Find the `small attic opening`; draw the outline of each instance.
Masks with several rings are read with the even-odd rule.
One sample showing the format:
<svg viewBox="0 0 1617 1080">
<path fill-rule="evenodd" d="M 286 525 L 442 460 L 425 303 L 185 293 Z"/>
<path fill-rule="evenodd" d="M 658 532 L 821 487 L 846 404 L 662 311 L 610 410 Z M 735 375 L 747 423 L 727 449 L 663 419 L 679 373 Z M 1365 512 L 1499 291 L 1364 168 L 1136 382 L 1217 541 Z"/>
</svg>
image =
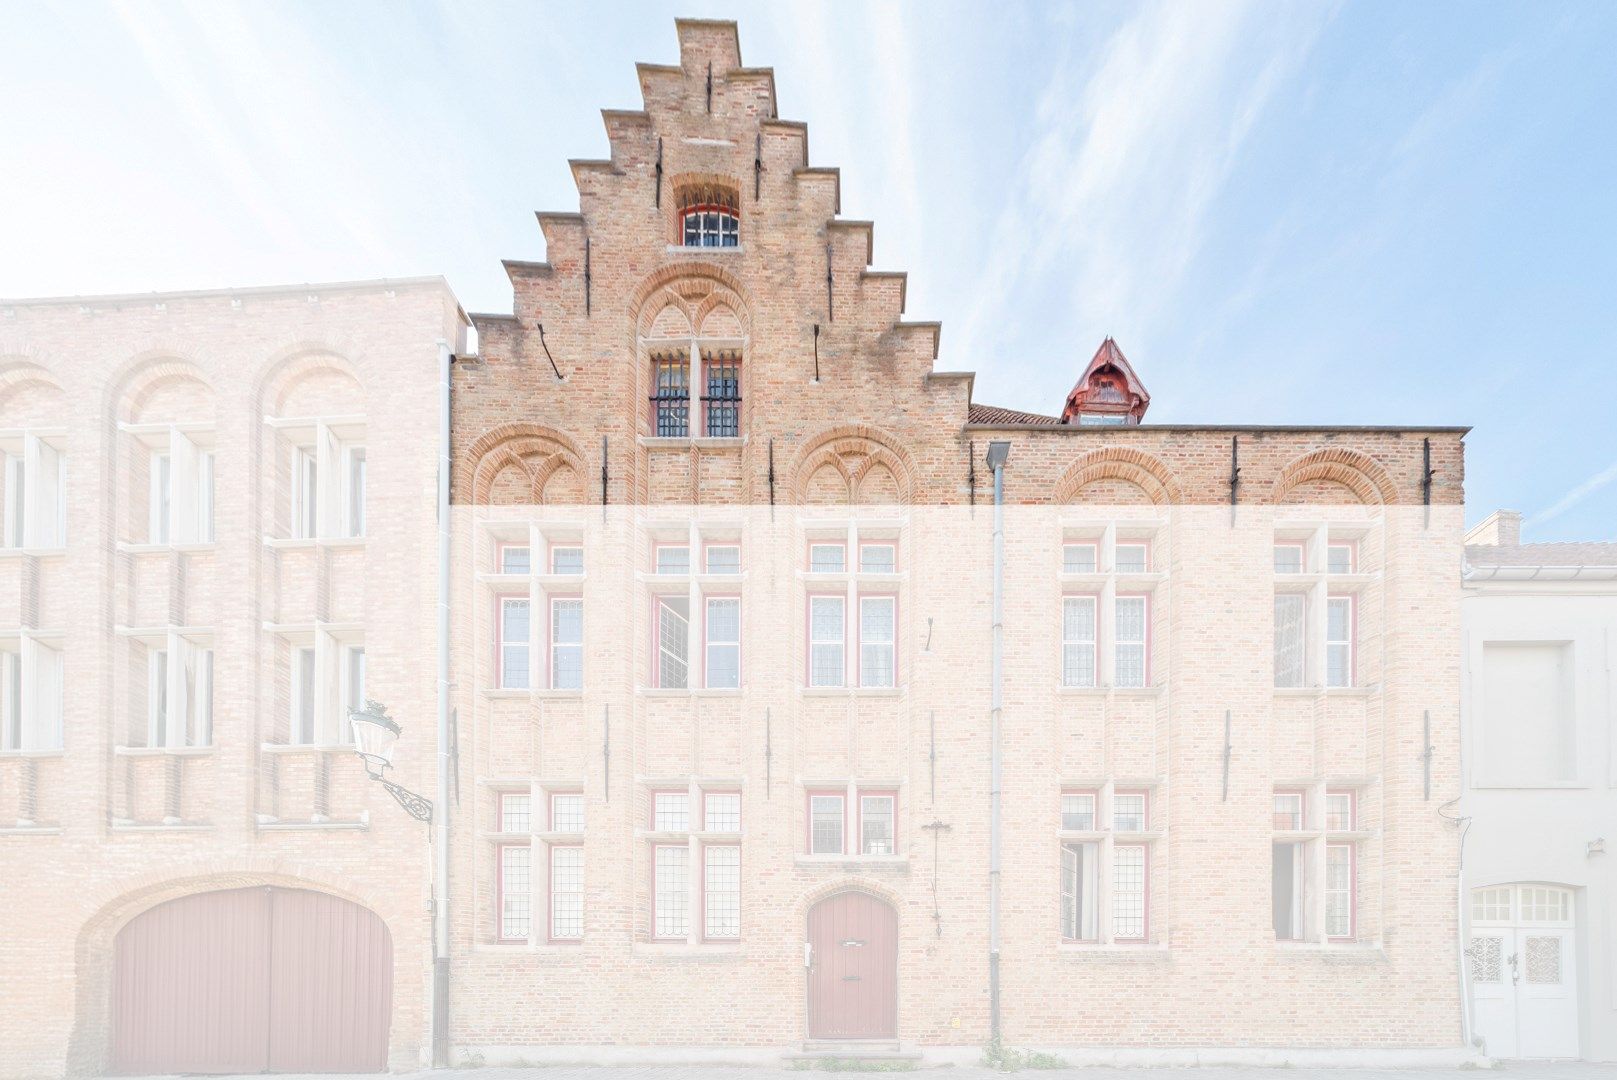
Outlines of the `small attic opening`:
<svg viewBox="0 0 1617 1080">
<path fill-rule="evenodd" d="M 1061 418 L 1063 424 L 1085 426 L 1130 425 L 1139 424 L 1149 404 L 1150 396 L 1113 339 L 1107 336 L 1067 397 Z"/>
<path fill-rule="evenodd" d="M 702 183 L 681 185 L 676 188 L 679 226 L 679 243 L 686 247 L 735 247 L 739 245 L 739 188 L 728 184 Z"/>
</svg>

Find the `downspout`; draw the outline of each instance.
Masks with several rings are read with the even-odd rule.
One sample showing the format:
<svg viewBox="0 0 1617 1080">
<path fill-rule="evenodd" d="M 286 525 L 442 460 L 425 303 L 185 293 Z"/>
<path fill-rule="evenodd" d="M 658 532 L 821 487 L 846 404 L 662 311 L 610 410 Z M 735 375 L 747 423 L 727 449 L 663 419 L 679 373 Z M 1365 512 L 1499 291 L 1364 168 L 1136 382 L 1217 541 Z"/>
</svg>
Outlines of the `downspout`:
<svg viewBox="0 0 1617 1080">
<path fill-rule="evenodd" d="M 433 914 L 433 963 L 431 1040 L 433 1068 L 443 1068 L 449 1065 L 449 860 L 451 759 L 449 658 L 450 516 L 451 351 L 447 342 L 439 341 L 439 421 L 438 502 L 437 691 L 437 786 L 432 827 L 434 831 Z"/>
<path fill-rule="evenodd" d="M 1000 940 L 1002 735 L 1004 524 L 1003 511 L 1003 467 L 1010 451 L 1010 442 L 994 441 L 989 444 L 987 463 L 993 474 L 993 550 L 990 707 L 991 711 L 990 796 L 989 913 L 990 1038 L 996 1048 L 1001 1040 L 1000 974 L 1001 944 Z"/>
</svg>

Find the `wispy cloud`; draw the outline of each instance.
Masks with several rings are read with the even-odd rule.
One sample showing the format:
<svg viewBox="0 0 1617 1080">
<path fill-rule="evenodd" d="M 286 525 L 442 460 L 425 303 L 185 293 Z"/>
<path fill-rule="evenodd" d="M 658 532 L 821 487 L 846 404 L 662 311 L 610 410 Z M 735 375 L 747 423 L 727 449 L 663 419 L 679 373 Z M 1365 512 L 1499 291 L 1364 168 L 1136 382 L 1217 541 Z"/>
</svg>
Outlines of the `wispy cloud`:
<svg viewBox="0 0 1617 1080">
<path fill-rule="evenodd" d="M 1092 335 L 1113 332 L 1140 345 L 1159 316 L 1171 309 L 1175 290 L 1202 246 L 1211 215 L 1239 159 L 1240 151 L 1268 105 L 1304 61 L 1330 15 L 1329 7 L 1274 7 L 1240 4 L 1150 5 L 1112 33 L 1108 40 L 1060 63 L 1039 98 L 1038 131 L 1022 161 L 1021 180 L 1009 193 L 994 235 L 1026 241 L 1001 246 L 985 267 L 962 329 L 966 355 L 980 355 L 1017 304 L 1017 292 L 1050 275 L 1065 279 L 1063 321 Z"/>
<path fill-rule="evenodd" d="M 1545 509 L 1525 520 L 1523 524 L 1525 530 L 1541 525 L 1554 519 L 1578 505 L 1591 495 L 1617 480 L 1617 460 L 1611 465 L 1566 492 L 1562 497 Z"/>
</svg>

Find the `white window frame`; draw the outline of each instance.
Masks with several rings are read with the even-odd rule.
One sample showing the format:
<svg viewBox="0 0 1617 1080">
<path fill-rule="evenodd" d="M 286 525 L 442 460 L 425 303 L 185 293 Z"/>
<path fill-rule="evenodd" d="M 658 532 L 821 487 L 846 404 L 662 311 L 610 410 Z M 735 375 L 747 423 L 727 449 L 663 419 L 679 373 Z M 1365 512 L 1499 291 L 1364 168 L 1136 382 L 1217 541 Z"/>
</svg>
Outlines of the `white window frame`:
<svg viewBox="0 0 1617 1080">
<path fill-rule="evenodd" d="M 502 595 L 497 598 L 497 625 L 496 641 L 497 685 L 499 689 L 514 690 L 527 690 L 532 688 L 532 642 L 533 636 L 532 603 L 530 597 L 525 595 Z M 526 613 L 527 627 L 524 637 L 518 640 L 511 637 L 510 613 L 519 607 Z M 519 657 L 522 661 L 520 681 L 512 675 L 512 661 Z"/>
<path fill-rule="evenodd" d="M 1325 845 L 1324 931 L 1327 941 L 1352 941 L 1356 935 L 1357 845 L 1349 842 L 1332 842 Z M 1344 856 L 1346 861 L 1345 882 L 1333 877 L 1333 872 L 1340 869 L 1339 862 Z"/>
<path fill-rule="evenodd" d="M 808 572 L 814 574 L 842 574 L 847 572 L 848 563 L 847 552 L 847 545 L 845 541 L 814 541 L 809 544 L 808 553 Z M 821 559 L 817 557 L 819 553 L 833 550 L 838 554 L 834 566 L 830 565 L 828 559 L 825 565 L 821 565 Z"/>
<path fill-rule="evenodd" d="M 529 791 L 509 791 L 499 793 L 497 800 L 497 832 L 509 835 L 526 835 L 532 832 L 532 797 Z"/>
<path fill-rule="evenodd" d="M 365 447 L 361 444 L 344 444 L 342 448 L 344 484 L 342 494 L 344 536 L 350 538 L 363 538 L 366 534 L 367 466 Z"/>
<path fill-rule="evenodd" d="M 658 833 L 685 833 L 690 831 L 690 791 L 685 789 L 677 790 L 664 789 L 651 791 L 651 830 Z"/>
<path fill-rule="evenodd" d="M 1099 542 L 1092 540 L 1072 541 L 1063 542 L 1062 553 L 1062 573 L 1067 574 L 1096 574 L 1099 570 Z M 1080 551 L 1087 551 L 1087 558 L 1075 559 L 1075 554 Z"/>
<path fill-rule="evenodd" d="M 896 643 L 898 631 L 898 597 L 892 594 L 873 594 L 858 596 L 859 624 L 859 685 L 865 688 L 894 688 L 897 684 L 897 666 Z M 888 623 L 889 632 L 886 637 L 870 636 L 866 629 L 866 607 L 885 605 L 889 608 Z M 881 668 L 880 661 L 885 655 L 887 679 L 879 682 Z"/>
<path fill-rule="evenodd" d="M 1282 848 L 1290 848 L 1292 853 L 1291 878 L 1291 911 L 1289 917 L 1292 933 L 1283 933 L 1281 927 L 1275 926 L 1276 941 L 1295 942 L 1307 940 L 1309 907 L 1311 900 L 1309 862 L 1311 845 L 1309 841 L 1275 840 L 1272 844 L 1272 850 L 1277 851 Z M 1278 861 L 1272 865 L 1271 880 L 1272 887 L 1280 871 Z"/>
<path fill-rule="evenodd" d="M 1297 592 L 1276 592 L 1274 596 L 1274 687 L 1281 689 L 1295 689 L 1305 687 L 1308 681 L 1307 630 L 1309 605 L 1307 595 Z M 1294 636 L 1283 641 L 1287 623 L 1295 626 Z M 1282 665 L 1283 658 L 1295 655 L 1295 667 Z M 1286 613 L 1283 620 L 1282 607 L 1293 607 L 1297 609 L 1294 613 Z"/>
<path fill-rule="evenodd" d="M 690 935 L 691 859 L 690 844 L 683 842 L 675 844 L 652 844 L 652 938 L 659 941 L 688 940 Z"/>
<path fill-rule="evenodd" d="M 311 643 L 294 643 L 291 647 L 289 741 L 290 745 L 309 746 L 318 745 L 320 672 L 317 647 Z"/>
<path fill-rule="evenodd" d="M 1151 545 L 1147 540 L 1118 540 L 1113 547 L 1114 571 L 1119 574 L 1142 574 L 1149 573 L 1151 569 Z M 1133 551 L 1139 549 L 1140 555 L 1137 567 L 1133 565 L 1133 560 L 1130 560 L 1131 565 L 1125 568 L 1123 554 L 1125 550 Z"/>
<path fill-rule="evenodd" d="M 739 689 L 741 684 L 741 598 L 734 595 L 716 595 L 704 597 L 703 635 L 704 639 L 704 687 L 712 689 Z M 714 633 L 714 609 L 716 605 L 734 606 L 734 633 L 732 638 L 715 638 Z M 715 659 L 724 656 L 734 657 L 730 669 L 734 677 L 715 679 Z"/>
<path fill-rule="evenodd" d="M 584 572 L 584 551 L 581 544 L 552 544 L 549 551 L 549 573 L 556 576 L 581 576 Z M 573 562 L 572 556 L 576 554 L 576 568 L 563 568 L 563 553 L 568 555 L 567 562 Z"/>
<path fill-rule="evenodd" d="M 731 843 L 709 843 L 701 845 L 703 874 L 701 903 L 702 911 L 702 936 L 704 941 L 736 941 L 741 935 L 742 858 L 740 845 Z"/>
<path fill-rule="evenodd" d="M 56 550 L 66 547 L 67 454 L 45 438 L 32 432 L 24 432 L 19 443 L 10 443 L 5 453 L 5 497 L 3 529 L 0 534 L 4 547 L 37 550 Z"/>
<path fill-rule="evenodd" d="M 1101 845 L 1094 841 L 1064 841 L 1061 846 L 1060 916 L 1062 937 L 1064 941 L 1093 943 L 1099 941 L 1099 868 Z"/>
<path fill-rule="evenodd" d="M 530 574 L 532 570 L 532 546 L 525 543 L 501 543 L 496 546 L 497 572 L 502 575 L 523 576 Z M 516 568 L 513 555 L 520 551 L 521 568 Z"/>
<path fill-rule="evenodd" d="M 547 932 L 548 940 L 555 942 L 576 942 L 582 940 L 584 932 L 584 849 L 582 844 L 572 843 L 547 843 Z"/>
<path fill-rule="evenodd" d="M 1272 807 L 1272 825 L 1275 830 L 1283 832 L 1302 831 L 1307 823 L 1306 814 L 1307 802 L 1305 793 L 1301 791 L 1284 790 L 1274 792 Z"/>
<path fill-rule="evenodd" d="M 703 791 L 703 831 L 710 833 L 741 833 L 742 804 L 740 791 Z M 714 806 L 717 801 L 719 809 Z"/>
<path fill-rule="evenodd" d="M 690 688 L 691 636 L 689 594 L 660 595 L 655 598 L 653 628 L 655 653 L 654 688 L 669 690 L 686 690 Z M 682 614 L 675 604 L 683 604 L 686 608 Z M 676 649 L 676 645 L 682 646 L 683 655 Z"/>
<path fill-rule="evenodd" d="M 548 685 L 550 689 L 572 691 L 583 690 L 584 634 L 584 601 L 580 596 L 550 596 L 548 607 L 548 642 L 549 646 Z M 563 640 L 561 636 L 561 619 L 563 610 L 576 609 L 577 615 L 576 640 Z M 576 657 L 576 665 L 569 665 L 577 674 L 576 680 L 563 677 L 563 661 Z"/>
<path fill-rule="evenodd" d="M 1063 832 L 1096 832 L 1098 819 L 1098 792 L 1091 790 L 1065 790 L 1061 793 L 1060 814 L 1061 822 L 1060 827 Z M 1088 824 L 1080 824 L 1069 820 L 1069 815 L 1087 815 Z M 1073 806 L 1069 810 L 1068 800 L 1074 800 Z M 1082 808 L 1087 805 L 1087 809 Z"/>
<path fill-rule="evenodd" d="M 1062 598 L 1062 685 L 1066 687 L 1091 688 L 1096 687 L 1099 663 L 1098 648 L 1099 627 L 1098 622 L 1099 597 L 1092 594 L 1065 594 Z M 1073 636 L 1074 626 L 1071 620 L 1072 613 L 1085 607 L 1088 611 L 1087 620 L 1088 635 Z M 1082 661 L 1086 654 L 1088 658 L 1087 678 L 1083 677 Z M 1074 663 L 1080 665 L 1075 672 Z M 1080 615 L 1080 625 L 1084 621 Z"/>
<path fill-rule="evenodd" d="M 1151 846 L 1145 843 L 1113 844 L 1111 849 L 1112 871 L 1112 885 L 1110 898 L 1111 916 L 1111 937 L 1113 941 L 1125 943 L 1141 943 L 1149 941 L 1150 929 L 1150 898 Z M 1133 885 L 1125 876 L 1132 870 L 1132 852 L 1139 852 L 1139 889 L 1125 888 L 1125 884 Z M 1137 901 L 1139 933 L 1119 932 L 1123 927 L 1132 930 L 1133 913 L 1128 906 Z"/>
<path fill-rule="evenodd" d="M 497 937 L 500 942 L 527 942 L 532 936 L 532 844 L 524 842 L 496 845 L 498 882 L 496 901 Z"/>
<path fill-rule="evenodd" d="M 654 546 L 654 573 L 660 576 L 685 576 L 691 573 L 691 550 L 689 544 L 667 543 L 659 543 Z M 672 557 L 675 552 L 683 553 L 683 559 Z"/>
<path fill-rule="evenodd" d="M 1356 646 L 1357 598 L 1352 595 L 1331 595 L 1327 597 L 1325 651 L 1326 685 L 1331 688 L 1350 688 L 1357 685 L 1357 650 Z M 1334 636 L 1331 628 L 1331 614 L 1338 609 L 1345 609 L 1345 636 Z M 1333 665 L 1333 657 L 1342 657 L 1344 677 L 1337 677 Z"/>
<path fill-rule="evenodd" d="M 897 545 L 895 541 L 887 540 L 877 540 L 873 541 L 861 541 L 859 545 L 859 574 L 893 574 L 897 572 Z M 874 567 L 867 565 L 866 554 L 876 550 L 886 550 L 889 555 L 884 565 Z"/>
<path fill-rule="evenodd" d="M 1113 638 L 1113 676 L 1112 683 L 1114 687 L 1143 689 L 1150 686 L 1152 673 L 1150 659 L 1152 604 L 1150 594 L 1125 594 L 1114 596 Z M 1123 605 L 1138 603 L 1141 609 L 1140 622 L 1140 637 L 1126 639 L 1121 635 Z M 1138 650 L 1140 661 L 1139 681 L 1124 682 L 1123 677 L 1123 658 L 1125 650 Z"/>
<path fill-rule="evenodd" d="M 703 553 L 703 573 L 713 575 L 732 576 L 741 573 L 741 557 L 740 544 L 725 542 L 723 543 L 710 543 L 704 546 Z M 729 551 L 734 552 L 733 567 L 715 569 L 713 554 L 717 551 Z"/>
</svg>

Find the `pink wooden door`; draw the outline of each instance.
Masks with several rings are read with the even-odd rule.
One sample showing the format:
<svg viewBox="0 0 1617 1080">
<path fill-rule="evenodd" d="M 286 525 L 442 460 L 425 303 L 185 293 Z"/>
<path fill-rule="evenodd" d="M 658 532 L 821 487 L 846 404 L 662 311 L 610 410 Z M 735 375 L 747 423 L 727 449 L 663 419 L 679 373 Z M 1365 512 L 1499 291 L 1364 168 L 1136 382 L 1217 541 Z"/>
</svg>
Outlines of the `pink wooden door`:
<svg viewBox="0 0 1617 1080">
<path fill-rule="evenodd" d="M 385 1069 L 391 1009 L 392 946 L 386 927 L 374 913 L 339 898 L 309 891 L 259 887 L 199 894 L 164 903 L 136 917 L 117 935 L 113 979 L 114 1071 L 122 1073 L 249 1073 L 267 1071 L 363 1072 Z"/>
<path fill-rule="evenodd" d="M 867 893 L 849 891 L 820 900 L 809 912 L 808 1035 L 816 1039 L 896 1038 L 897 986 L 897 913 L 883 901 Z"/>
</svg>

